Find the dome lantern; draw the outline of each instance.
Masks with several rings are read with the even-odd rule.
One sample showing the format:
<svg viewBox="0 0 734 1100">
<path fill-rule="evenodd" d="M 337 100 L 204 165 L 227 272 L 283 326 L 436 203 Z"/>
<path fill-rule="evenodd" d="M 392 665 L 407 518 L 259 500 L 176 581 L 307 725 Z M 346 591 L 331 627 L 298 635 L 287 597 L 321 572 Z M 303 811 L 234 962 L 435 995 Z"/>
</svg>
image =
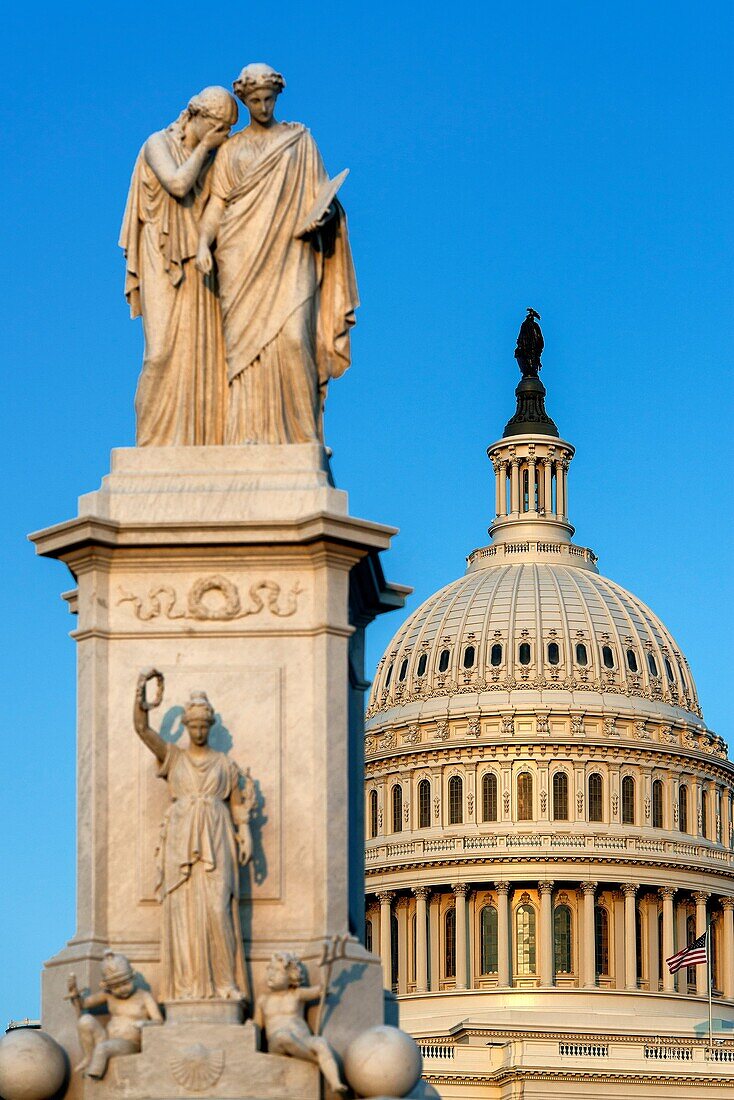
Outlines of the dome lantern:
<svg viewBox="0 0 734 1100">
<path fill-rule="evenodd" d="M 557 427 L 545 410 L 545 389 L 538 376 L 544 342 L 536 310 L 529 309 L 519 331 L 515 355 L 523 376 L 515 391 L 517 402 L 516 412 L 505 427 L 503 437 L 488 448 L 487 452 L 495 472 L 495 518 L 489 530 L 495 548 L 516 554 L 547 555 L 568 552 L 574 530 L 568 518 L 568 469 L 575 452 L 571 444 L 560 438 Z M 589 551 L 574 556 L 576 564 L 595 571 L 595 556 Z M 477 550 L 470 558 L 470 567 L 481 562 L 486 553 Z"/>
</svg>

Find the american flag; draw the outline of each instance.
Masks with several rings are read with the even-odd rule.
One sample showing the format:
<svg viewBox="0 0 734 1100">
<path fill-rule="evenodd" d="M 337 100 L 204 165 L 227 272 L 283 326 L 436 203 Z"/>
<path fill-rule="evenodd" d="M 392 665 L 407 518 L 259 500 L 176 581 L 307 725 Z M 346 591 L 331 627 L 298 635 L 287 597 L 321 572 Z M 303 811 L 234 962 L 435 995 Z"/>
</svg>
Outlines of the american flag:
<svg viewBox="0 0 734 1100">
<path fill-rule="evenodd" d="M 673 974 L 683 967 L 691 967 L 702 964 L 707 963 L 707 933 L 705 933 L 697 939 L 666 960 L 669 971 Z"/>
</svg>

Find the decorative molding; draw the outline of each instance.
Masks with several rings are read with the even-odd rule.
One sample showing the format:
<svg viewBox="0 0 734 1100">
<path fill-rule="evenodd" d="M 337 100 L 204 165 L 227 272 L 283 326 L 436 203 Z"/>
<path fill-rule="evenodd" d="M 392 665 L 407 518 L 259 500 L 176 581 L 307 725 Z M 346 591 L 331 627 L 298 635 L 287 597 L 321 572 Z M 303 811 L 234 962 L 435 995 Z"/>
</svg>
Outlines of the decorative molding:
<svg viewBox="0 0 734 1100">
<path fill-rule="evenodd" d="M 239 590 L 234 583 L 222 575 L 216 574 L 199 578 L 191 587 L 187 595 L 186 608 L 179 607 L 176 589 L 168 585 L 162 585 L 151 588 L 145 598 L 119 587 L 117 605 L 131 602 L 133 614 L 140 621 L 146 622 L 162 617 L 168 620 L 219 621 L 231 621 L 259 614 L 267 607 L 274 616 L 281 617 L 291 617 L 298 609 L 298 597 L 303 590 L 297 581 L 292 585 L 281 607 L 281 585 L 271 580 L 264 579 L 251 584 L 248 590 L 250 606 L 243 606 Z M 218 593 L 223 600 L 215 603 L 208 602 L 207 598 L 210 593 Z"/>
</svg>

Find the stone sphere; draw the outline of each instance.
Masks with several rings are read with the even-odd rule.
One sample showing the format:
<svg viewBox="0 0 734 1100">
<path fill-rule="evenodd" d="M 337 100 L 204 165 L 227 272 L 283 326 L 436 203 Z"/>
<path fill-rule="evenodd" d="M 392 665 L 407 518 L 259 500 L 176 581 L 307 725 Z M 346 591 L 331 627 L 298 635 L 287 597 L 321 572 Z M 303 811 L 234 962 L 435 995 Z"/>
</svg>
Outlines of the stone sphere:
<svg viewBox="0 0 734 1100">
<path fill-rule="evenodd" d="M 371 1028 L 355 1038 L 349 1046 L 344 1057 L 344 1071 L 348 1083 L 359 1096 L 376 1100 L 380 1097 L 404 1097 L 414 1088 L 421 1074 L 422 1062 L 420 1051 L 414 1040 L 400 1029 L 386 1025 Z"/>
<path fill-rule="evenodd" d="M 48 1100 L 60 1090 L 66 1075 L 66 1056 L 61 1046 L 50 1036 L 38 1029 L 28 1028 L 18 1028 L 10 1031 L 0 1039 L 0 1096 L 5 1100 Z"/>
</svg>

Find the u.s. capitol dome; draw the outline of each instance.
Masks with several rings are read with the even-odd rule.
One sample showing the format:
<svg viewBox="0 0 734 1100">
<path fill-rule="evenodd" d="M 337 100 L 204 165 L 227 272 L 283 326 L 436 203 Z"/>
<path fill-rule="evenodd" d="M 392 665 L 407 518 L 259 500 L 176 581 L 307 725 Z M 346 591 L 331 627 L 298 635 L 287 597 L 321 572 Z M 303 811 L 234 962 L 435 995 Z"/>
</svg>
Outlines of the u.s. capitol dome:
<svg viewBox="0 0 734 1100">
<path fill-rule="evenodd" d="M 381 956 L 385 982 L 399 997 L 402 1024 L 423 1047 L 427 1077 L 445 1097 L 460 1097 L 549 1096 L 586 1096 L 593 1080 L 613 1096 L 695 1096 L 734 1080 L 734 770 L 722 739 L 706 727 L 687 660 L 664 623 L 638 598 L 598 572 L 595 553 L 573 543 L 568 513 L 568 471 L 574 453 L 544 409 L 545 391 L 531 365 L 517 388 L 517 411 L 488 453 L 495 473 L 495 513 L 490 544 L 469 554 L 466 573 L 425 601 L 399 629 L 378 665 L 369 700 L 366 745 L 367 942 Z M 665 961 L 705 934 L 708 964 L 672 971 Z M 711 1035 L 707 1024 L 711 967 Z"/>
</svg>

